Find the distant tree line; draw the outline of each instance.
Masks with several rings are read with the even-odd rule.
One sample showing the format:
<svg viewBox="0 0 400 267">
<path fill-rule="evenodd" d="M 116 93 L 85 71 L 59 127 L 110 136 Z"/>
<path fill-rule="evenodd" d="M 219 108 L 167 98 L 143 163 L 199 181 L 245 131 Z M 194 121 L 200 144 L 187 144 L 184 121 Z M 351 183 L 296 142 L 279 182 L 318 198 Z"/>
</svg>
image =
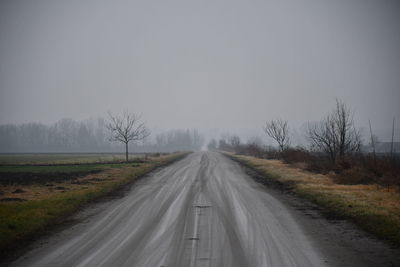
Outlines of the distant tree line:
<svg viewBox="0 0 400 267">
<path fill-rule="evenodd" d="M 27 123 L 16 125 L 14 124 L 0 125 L 0 152 L 5 153 L 38 152 L 92 152 L 113 151 L 113 147 L 107 139 L 107 134 L 105 130 L 105 121 L 102 119 L 79 122 L 69 119 L 62 119 L 48 126 L 41 123 Z"/>
<path fill-rule="evenodd" d="M 107 127 L 107 121 L 103 118 L 81 121 L 77 121 L 70 119 L 62 119 L 52 124 L 48 125 L 41 123 L 36 123 L 10 124 L 0 125 L 0 153 L 97 153 L 106 152 L 119 153 L 123 151 L 121 144 L 110 142 L 111 135 Z M 158 152 L 191 151 L 200 150 L 203 145 L 204 139 L 197 130 L 181 130 L 171 130 L 156 134 L 151 138 L 146 139 L 132 145 L 130 151 L 139 153 L 146 152 Z"/>
<path fill-rule="evenodd" d="M 305 134 L 309 142 L 308 150 L 318 153 L 322 153 L 333 162 L 340 158 L 359 152 L 362 145 L 360 131 L 355 127 L 352 114 L 349 108 L 342 102 L 337 99 L 335 108 L 324 118 L 319 122 L 308 124 L 307 132 Z M 241 144 L 239 136 L 233 136 L 226 138 L 220 139 L 218 143 L 218 149 L 228 151 L 239 153 L 253 153 L 260 154 L 262 150 L 267 151 L 275 151 L 281 153 L 291 148 L 291 144 L 289 127 L 287 121 L 282 119 L 273 119 L 267 122 L 263 128 L 267 136 L 273 139 L 277 143 L 278 150 L 270 147 L 262 147 L 262 142 L 251 140 L 246 144 Z M 218 142 L 212 140 L 209 144 L 209 149 L 216 149 Z"/>
<path fill-rule="evenodd" d="M 204 138 L 196 129 L 192 130 L 186 129 L 188 130 L 170 130 L 166 132 L 156 135 L 155 139 L 155 143 L 153 145 L 154 149 L 162 152 L 185 151 L 196 151 L 201 149 L 204 143 Z"/>
</svg>

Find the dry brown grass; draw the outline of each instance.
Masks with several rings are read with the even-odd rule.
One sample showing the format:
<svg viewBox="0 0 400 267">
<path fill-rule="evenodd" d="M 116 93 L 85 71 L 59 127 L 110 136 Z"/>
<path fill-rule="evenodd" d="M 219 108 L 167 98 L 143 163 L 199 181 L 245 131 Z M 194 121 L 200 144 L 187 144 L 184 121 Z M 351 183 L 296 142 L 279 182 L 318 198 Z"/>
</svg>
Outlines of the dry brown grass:
<svg viewBox="0 0 400 267">
<path fill-rule="evenodd" d="M 109 169 L 95 174 L 91 174 L 72 180 L 60 182 L 51 182 L 43 184 L 19 185 L 0 185 L 0 192 L 2 192 L 2 198 L 18 198 L 26 200 L 39 200 L 51 198 L 59 194 L 69 191 L 73 191 L 85 189 L 93 189 L 101 185 L 111 184 L 116 182 L 129 173 L 133 171 L 135 167 L 126 167 L 122 168 Z"/>
<path fill-rule="evenodd" d="M 304 197 L 305 197 L 326 208 L 328 211 L 351 220 L 366 230 L 373 233 L 382 238 L 390 240 L 396 245 L 400 245 L 400 194 L 398 188 L 394 187 L 389 188 L 374 184 L 367 184 L 347 185 L 335 183 L 335 173 L 325 175 L 313 173 L 284 163 L 278 160 L 273 160 L 261 159 L 247 156 L 229 155 L 234 157 L 246 165 L 251 167 L 266 175 L 271 179 L 275 179 L 284 184 L 290 185 L 293 191 Z"/>
</svg>

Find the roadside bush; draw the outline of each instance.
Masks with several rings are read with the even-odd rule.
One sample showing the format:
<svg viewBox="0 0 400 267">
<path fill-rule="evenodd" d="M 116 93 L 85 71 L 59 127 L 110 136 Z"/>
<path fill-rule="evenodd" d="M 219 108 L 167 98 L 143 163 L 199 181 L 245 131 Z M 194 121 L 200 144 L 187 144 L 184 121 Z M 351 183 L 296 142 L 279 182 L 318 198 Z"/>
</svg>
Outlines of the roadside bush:
<svg viewBox="0 0 400 267">
<path fill-rule="evenodd" d="M 311 161 L 313 157 L 312 156 L 309 152 L 304 149 L 300 148 L 295 149 L 293 148 L 282 151 L 280 154 L 280 157 L 285 163 L 290 164 L 302 162 L 309 162 Z"/>
<path fill-rule="evenodd" d="M 248 155 L 260 158 L 263 158 L 265 154 L 265 152 L 262 147 L 256 144 L 248 144 L 246 150 L 246 152 Z"/>
<path fill-rule="evenodd" d="M 334 177 L 334 181 L 339 184 L 353 185 L 358 184 L 372 184 L 377 182 L 377 176 L 372 173 L 367 171 L 366 169 L 359 165 L 358 165 L 351 168 L 343 170 L 339 173 L 337 173 Z"/>
<path fill-rule="evenodd" d="M 335 182 L 342 184 L 379 184 L 383 186 L 400 186 L 400 166 L 398 162 L 385 157 L 373 157 L 370 155 L 358 155 L 339 160 L 335 166 Z"/>
<path fill-rule="evenodd" d="M 280 157 L 280 152 L 274 149 L 265 149 L 264 152 L 263 158 L 268 159 L 279 159 Z"/>
<path fill-rule="evenodd" d="M 371 156 L 366 157 L 362 158 L 362 162 L 363 166 L 369 173 L 373 174 L 376 178 L 376 182 L 381 185 L 386 186 L 392 186 L 390 185 L 400 186 L 400 163 L 399 159 L 392 159 L 388 157 L 381 157 L 375 158 Z"/>
<path fill-rule="evenodd" d="M 316 173 L 327 174 L 334 171 L 334 164 L 328 159 L 324 157 L 316 156 L 313 155 L 306 163 L 306 170 Z"/>
<path fill-rule="evenodd" d="M 270 147 L 265 147 L 252 143 L 241 145 L 237 147 L 237 154 L 245 155 L 267 159 L 281 159 L 284 163 L 293 165 L 311 172 L 325 174 L 334 173 L 333 178 L 336 183 L 349 185 L 362 184 L 378 184 L 384 186 L 396 186 L 400 188 L 400 158 L 391 158 L 382 156 L 378 157 L 373 157 L 372 155 L 354 154 L 350 154 L 340 158 L 334 162 L 325 155 L 320 153 L 311 152 L 301 148 L 291 148 L 280 152 Z"/>
<path fill-rule="evenodd" d="M 249 143 L 251 144 L 246 144 L 237 146 L 236 149 L 236 154 L 251 156 L 259 158 L 266 158 L 266 153 L 265 149 L 261 146 L 257 144 L 253 143 Z"/>
</svg>

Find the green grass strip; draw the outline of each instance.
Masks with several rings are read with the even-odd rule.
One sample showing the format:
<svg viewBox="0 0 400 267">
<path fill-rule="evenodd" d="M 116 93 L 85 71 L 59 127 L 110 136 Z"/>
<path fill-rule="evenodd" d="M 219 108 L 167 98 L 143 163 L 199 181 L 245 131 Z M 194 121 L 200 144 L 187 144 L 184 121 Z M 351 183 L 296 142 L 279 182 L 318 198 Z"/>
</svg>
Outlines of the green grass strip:
<svg viewBox="0 0 400 267">
<path fill-rule="evenodd" d="M 144 163 L 132 169 L 128 174 L 124 176 L 118 181 L 113 183 L 101 184 L 96 188 L 65 192 L 47 199 L 33 200 L 22 202 L 14 202 L 0 203 L 0 254 L 6 255 L 10 251 L 21 246 L 25 241 L 28 241 L 53 225 L 56 224 L 69 215 L 76 211 L 87 203 L 95 199 L 105 195 L 143 176 L 159 167 L 167 165 L 185 157 L 188 153 L 180 153 L 157 159 L 155 159 L 150 162 Z"/>
</svg>

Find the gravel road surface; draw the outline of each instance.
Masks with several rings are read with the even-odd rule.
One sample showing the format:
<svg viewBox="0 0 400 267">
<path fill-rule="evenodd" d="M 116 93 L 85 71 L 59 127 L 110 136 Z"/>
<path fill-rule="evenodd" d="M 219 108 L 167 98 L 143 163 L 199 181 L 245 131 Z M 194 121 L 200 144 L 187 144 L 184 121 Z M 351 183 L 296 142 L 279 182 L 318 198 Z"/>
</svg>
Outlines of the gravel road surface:
<svg viewBox="0 0 400 267">
<path fill-rule="evenodd" d="M 339 261 L 326 254 L 326 246 L 307 232 L 307 227 L 303 227 L 305 218 L 298 220 L 290 208 L 262 186 L 251 179 L 238 164 L 216 152 L 197 152 L 138 181 L 123 197 L 97 207 L 96 211 L 76 225 L 65 230 L 46 241 L 14 262 L 13 266 L 121 266 L 178 267 L 225 266 L 229 267 L 262 266 L 345 266 L 348 264 Z M 353 267 L 357 259 L 356 253 L 349 262 Z"/>
</svg>

